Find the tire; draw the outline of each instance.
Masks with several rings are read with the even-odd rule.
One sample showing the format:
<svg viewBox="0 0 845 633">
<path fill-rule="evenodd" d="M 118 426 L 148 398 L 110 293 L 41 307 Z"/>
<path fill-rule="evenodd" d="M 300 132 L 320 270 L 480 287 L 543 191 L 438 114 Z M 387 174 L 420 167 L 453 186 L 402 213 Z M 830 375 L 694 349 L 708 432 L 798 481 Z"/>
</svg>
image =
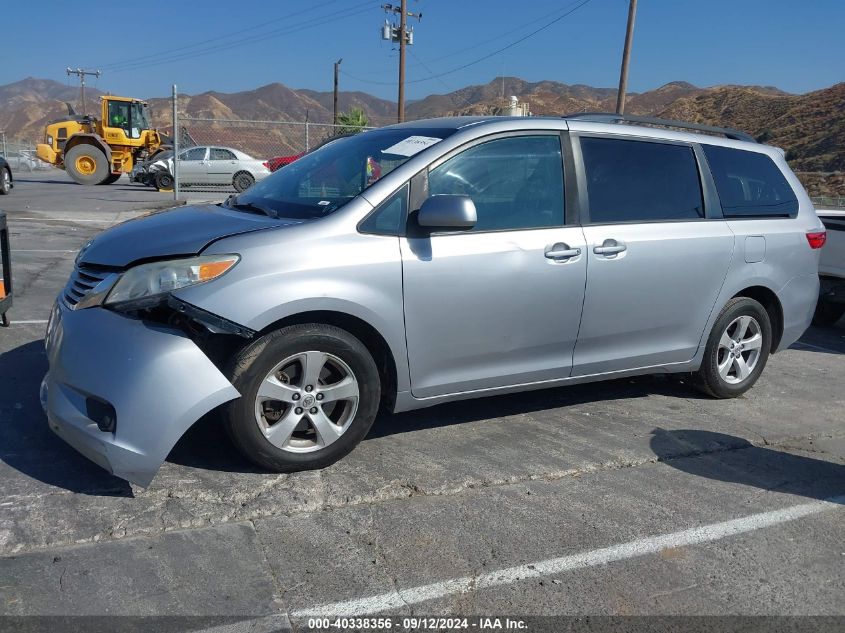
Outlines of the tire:
<svg viewBox="0 0 845 633">
<path fill-rule="evenodd" d="M 297 324 L 266 334 L 237 353 L 226 369 L 227 376 L 243 396 L 223 406 L 223 422 L 234 444 L 246 458 L 263 468 L 279 473 L 324 468 L 348 454 L 368 433 L 379 407 L 381 388 L 378 369 L 370 353 L 361 341 L 346 331 L 333 326 L 318 324 Z"/>
<path fill-rule="evenodd" d="M 829 327 L 835 325 L 845 313 L 845 304 L 841 303 L 834 303 L 820 299 L 817 305 L 812 321 L 813 325 Z"/>
<path fill-rule="evenodd" d="M 75 182 L 84 185 L 96 185 L 101 183 L 111 174 L 105 154 L 100 150 L 92 145 L 85 143 L 73 146 L 65 155 L 64 162 L 66 171 Z"/>
<path fill-rule="evenodd" d="M 174 186 L 174 178 L 169 172 L 159 171 L 154 175 L 154 185 L 159 191 L 163 190 L 168 191 L 172 190 Z"/>
<path fill-rule="evenodd" d="M 764 307 L 757 301 L 744 297 L 735 297 L 728 302 L 716 320 L 707 341 L 701 367 L 695 375 L 696 386 L 707 395 L 717 398 L 734 398 L 744 393 L 754 385 L 765 367 L 771 349 L 772 335 L 770 319 Z"/>
<path fill-rule="evenodd" d="M 10 170 L 7 168 L 2 168 L 2 170 L 0 173 L 0 195 L 7 195 L 11 192 L 12 186 L 12 179 Z"/>
<path fill-rule="evenodd" d="M 240 193 L 252 186 L 255 182 L 254 176 L 247 172 L 237 172 L 233 178 L 233 186 L 238 193 Z"/>
<path fill-rule="evenodd" d="M 109 174 L 103 181 L 98 184 L 102 185 L 110 185 L 118 181 L 122 175 L 122 172 L 117 174 Z"/>
</svg>

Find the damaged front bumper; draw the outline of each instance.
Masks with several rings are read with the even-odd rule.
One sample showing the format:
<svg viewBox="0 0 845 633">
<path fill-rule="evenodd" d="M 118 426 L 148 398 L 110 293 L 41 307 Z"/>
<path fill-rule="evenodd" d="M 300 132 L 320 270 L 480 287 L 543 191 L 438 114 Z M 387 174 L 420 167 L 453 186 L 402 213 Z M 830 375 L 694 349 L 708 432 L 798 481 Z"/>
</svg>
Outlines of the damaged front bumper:
<svg viewBox="0 0 845 633">
<path fill-rule="evenodd" d="M 46 339 L 49 370 L 43 381 L 41 396 L 51 429 L 82 454 L 115 475 L 143 487 L 149 484 L 172 448 L 185 431 L 207 412 L 240 395 L 203 351 L 181 330 L 140 320 L 99 307 L 71 310 L 58 301 L 51 316 Z"/>
</svg>

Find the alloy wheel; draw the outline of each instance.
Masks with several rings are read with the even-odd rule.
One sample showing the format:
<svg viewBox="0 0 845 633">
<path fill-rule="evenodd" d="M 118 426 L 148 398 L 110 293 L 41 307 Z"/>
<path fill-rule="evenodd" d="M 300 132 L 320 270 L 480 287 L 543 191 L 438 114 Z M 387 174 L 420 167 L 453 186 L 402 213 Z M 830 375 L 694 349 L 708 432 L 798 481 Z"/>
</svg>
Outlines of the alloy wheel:
<svg viewBox="0 0 845 633">
<path fill-rule="evenodd" d="M 755 318 L 747 315 L 742 315 L 731 321 L 721 336 L 717 352 L 717 370 L 722 379 L 729 384 L 736 385 L 742 383 L 754 372 L 760 357 L 760 352 L 763 341 L 761 326 Z"/>
<path fill-rule="evenodd" d="M 259 387 L 255 402 L 255 418 L 259 428 L 268 441 L 282 450 L 298 453 L 314 452 L 334 443 L 346 432 L 355 416 L 358 407 L 359 387 L 357 379 L 348 364 L 333 354 L 317 351 L 308 351 L 285 358 L 265 376 Z"/>
</svg>

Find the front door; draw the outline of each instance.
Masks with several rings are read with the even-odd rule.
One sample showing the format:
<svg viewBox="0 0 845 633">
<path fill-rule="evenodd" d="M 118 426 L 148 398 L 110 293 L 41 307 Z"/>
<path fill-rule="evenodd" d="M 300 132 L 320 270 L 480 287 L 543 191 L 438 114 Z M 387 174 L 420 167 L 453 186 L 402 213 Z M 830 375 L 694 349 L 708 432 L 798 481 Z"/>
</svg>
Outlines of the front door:
<svg viewBox="0 0 845 633">
<path fill-rule="evenodd" d="M 583 218 L 588 274 L 582 322 L 574 355 L 573 377 L 688 361 L 694 357 L 727 272 L 734 249 L 734 235 L 721 217 L 707 217 L 695 151 L 689 144 L 615 138 L 582 136 L 580 140 L 589 209 Z"/>
<path fill-rule="evenodd" d="M 205 184 L 208 178 L 207 172 L 206 157 L 208 148 L 204 147 L 194 147 L 184 151 L 179 154 L 178 174 L 180 183 L 189 184 Z"/>
<path fill-rule="evenodd" d="M 479 143 L 435 165 L 428 174 L 428 194 L 469 194 L 477 209 L 478 223 L 470 231 L 419 235 L 400 238 L 403 263 L 406 335 L 413 396 L 419 398 L 565 378 L 569 376 L 583 301 L 587 262 L 583 232 L 579 226 L 564 226 L 563 175 L 559 134 L 534 133 L 496 138 Z"/>
</svg>

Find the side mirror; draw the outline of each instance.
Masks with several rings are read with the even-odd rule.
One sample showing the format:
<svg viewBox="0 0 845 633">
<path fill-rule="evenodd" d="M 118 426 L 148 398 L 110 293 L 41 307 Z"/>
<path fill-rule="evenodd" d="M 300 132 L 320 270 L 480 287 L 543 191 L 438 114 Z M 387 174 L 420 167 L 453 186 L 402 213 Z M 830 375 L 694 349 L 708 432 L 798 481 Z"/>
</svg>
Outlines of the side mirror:
<svg viewBox="0 0 845 633">
<path fill-rule="evenodd" d="M 430 197 L 424 201 L 417 215 L 417 222 L 419 226 L 434 229 L 472 229 L 477 222 L 477 212 L 474 204 L 469 196 L 463 195 L 439 194 Z"/>
</svg>

